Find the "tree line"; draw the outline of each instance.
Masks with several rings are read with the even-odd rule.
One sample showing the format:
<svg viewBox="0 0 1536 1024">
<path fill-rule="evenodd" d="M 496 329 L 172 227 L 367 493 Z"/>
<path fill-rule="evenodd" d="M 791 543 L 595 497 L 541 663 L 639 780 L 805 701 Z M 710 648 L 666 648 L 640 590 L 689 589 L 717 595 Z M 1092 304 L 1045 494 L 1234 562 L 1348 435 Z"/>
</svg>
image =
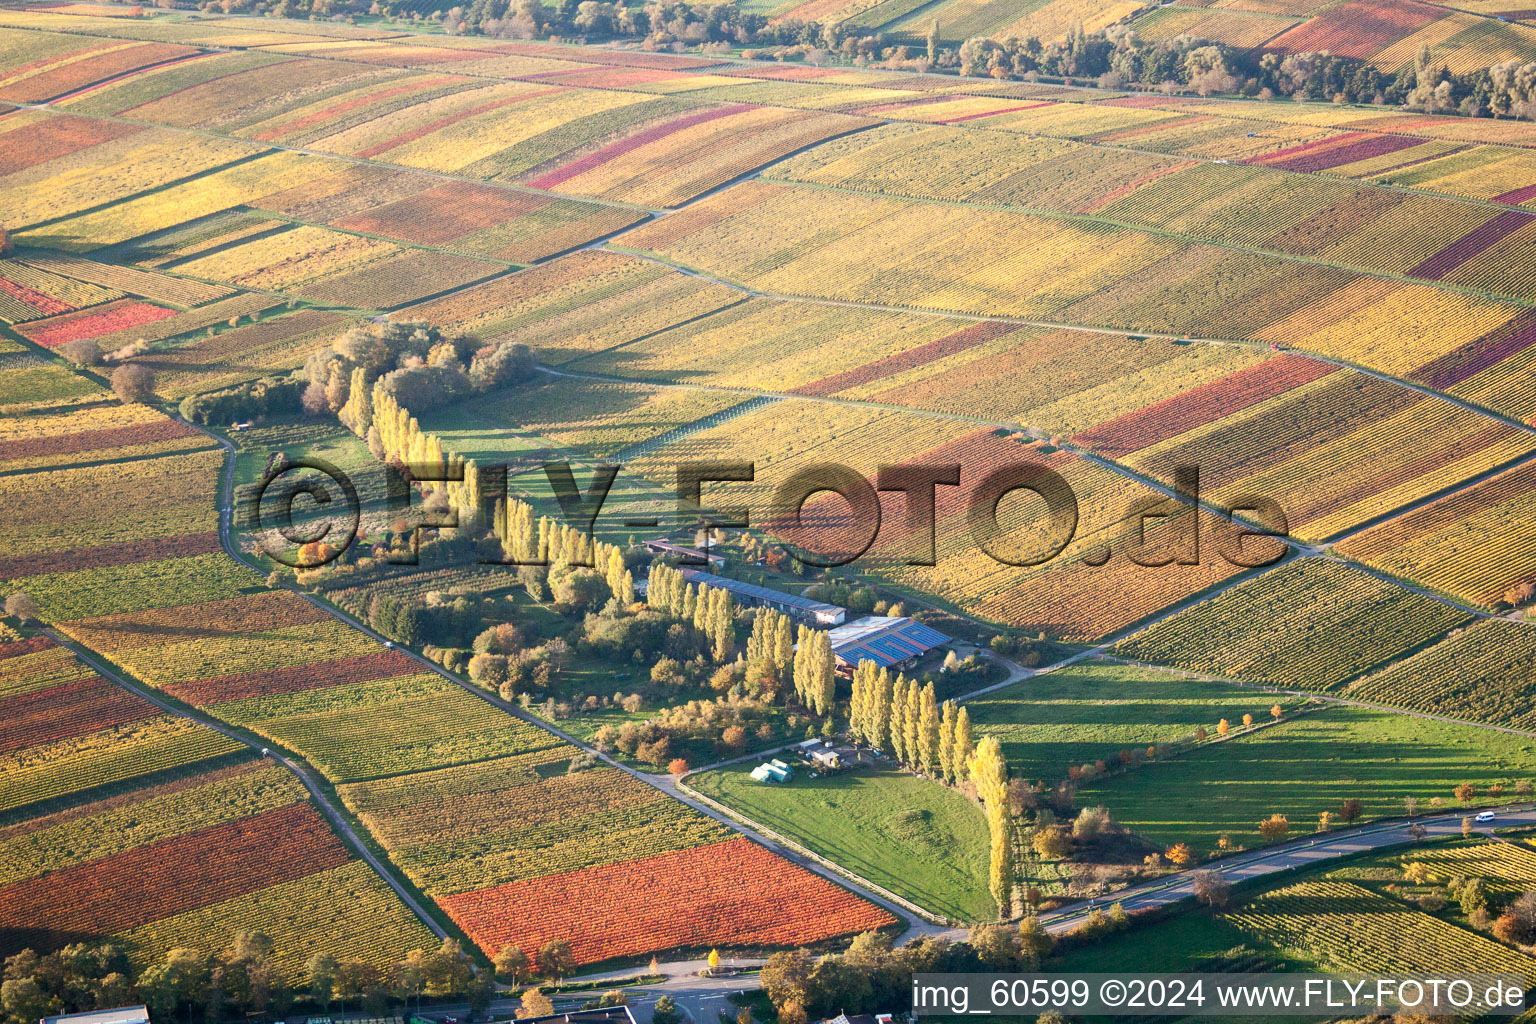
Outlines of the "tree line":
<svg viewBox="0 0 1536 1024">
<path fill-rule="evenodd" d="M 238 931 L 225 949 L 213 952 L 178 946 L 136 972 L 125 947 L 113 940 L 74 943 L 43 955 L 29 948 L 5 959 L 0 1001 L 7 1024 L 33 1024 L 44 1016 L 109 1008 L 142 1001 L 154 1020 L 202 1020 L 213 1024 L 225 1018 L 255 1014 L 287 1015 L 300 1001 L 328 1014 L 333 1003 L 383 1015 L 388 1009 L 423 997 L 467 999 L 476 1013 L 486 1010 L 496 989 L 492 971 L 479 968 L 457 940 L 446 939 L 435 950 L 416 949 L 397 962 L 384 965 L 318 952 L 310 957 L 298 975 L 290 978 L 278 963 L 274 940 L 261 931 Z"/>
<path fill-rule="evenodd" d="M 1536 115 L 1536 63 L 1513 60 L 1454 75 L 1423 46 L 1412 63 L 1388 73 L 1365 61 L 1322 51 L 1284 55 L 1228 45 L 1191 35 L 1146 41 L 1125 22 L 1089 32 L 1078 21 L 1060 39 L 971 37 L 956 47 L 944 45 L 938 21 L 930 21 L 924 42 L 846 23 L 777 19 L 741 9 L 734 0 L 721 4 L 652 2 L 638 8 L 596 0 L 563 0 L 552 10 L 536 0 L 475 0 L 438 13 L 445 31 L 504 37 L 639 41 L 646 49 L 702 49 L 706 54 L 728 52 L 736 47 L 762 47 L 743 51 L 744 57 L 802 58 L 815 63 L 836 59 L 863 65 L 1018 80 L 1042 77 L 1103 87 L 1348 102 L 1472 116 L 1531 118 Z M 373 3 L 372 12 L 392 15 L 394 5 Z"/>
</svg>

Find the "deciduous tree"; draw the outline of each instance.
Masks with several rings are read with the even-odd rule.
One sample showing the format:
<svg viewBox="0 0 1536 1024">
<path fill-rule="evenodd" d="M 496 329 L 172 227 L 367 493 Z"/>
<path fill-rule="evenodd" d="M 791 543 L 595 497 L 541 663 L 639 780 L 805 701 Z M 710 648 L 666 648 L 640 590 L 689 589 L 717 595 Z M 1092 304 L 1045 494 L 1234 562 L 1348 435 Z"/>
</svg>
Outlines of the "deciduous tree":
<svg viewBox="0 0 1536 1024">
<path fill-rule="evenodd" d="M 40 616 L 40 611 L 34 599 L 25 591 L 15 591 L 7 597 L 4 606 L 6 615 L 16 618 L 24 623 L 37 621 Z"/>
<path fill-rule="evenodd" d="M 527 990 L 522 995 L 516 1017 L 521 1018 L 546 1016 L 554 1013 L 553 1002 L 536 987 Z"/>
<path fill-rule="evenodd" d="M 154 374 L 149 367 L 138 364 L 125 364 L 117 367 L 111 375 L 110 382 L 114 394 L 125 404 L 143 403 L 148 401 L 153 395 Z"/>
<path fill-rule="evenodd" d="M 528 977 L 529 961 L 527 955 L 516 945 L 509 944 L 501 947 L 492 960 L 497 976 L 502 980 L 513 985 L 520 985 Z"/>
<path fill-rule="evenodd" d="M 1213 908 L 1218 909 L 1226 905 L 1230 897 L 1231 885 L 1221 872 L 1213 870 L 1202 870 L 1194 873 L 1192 880 L 1192 890 L 1199 901 Z"/>
<path fill-rule="evenodd" d="M 577 965 L 569 944 L 563 940 L 551 940 L 541 947 L 538 956 L 539 969 L 545 976 L 562 979 L 574 970 Z"/>
<path fill-rule="evenodd" d="M 969 773 L 983 802 L 991 837 L 989 887 L 1000 910 L 1006 917 L 1012 913 L 1015 881 L 1014 877 L 1012 845 L 1013 833 L 1012 817 L 1007 806 L 1007 765 L 996 736 L 984 736 L 970 760 Z"/>
</svg>

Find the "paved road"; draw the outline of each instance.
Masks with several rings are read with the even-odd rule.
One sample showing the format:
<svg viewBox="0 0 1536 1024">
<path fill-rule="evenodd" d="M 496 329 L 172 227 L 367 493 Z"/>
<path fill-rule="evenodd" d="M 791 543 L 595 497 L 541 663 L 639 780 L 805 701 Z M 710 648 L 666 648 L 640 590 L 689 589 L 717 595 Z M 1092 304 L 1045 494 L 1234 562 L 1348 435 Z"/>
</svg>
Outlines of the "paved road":
<svg viewBox="0 0 1536 1024">
<path fill-rule="evenodd" d="M 165 711 L 191 720 L 241 743 L 283 766 L 297 777 L 332 824 L 353 848 L 395 892 L 406 906 L 440 939 L 448 937 L 447 932 L 422 906 L 397 877 L 362 841 L 345 818 L 315 781 L 307 766 L 257 741 L 247 738 L 218 720 L 199 712 L 174 705 L 156 691 L 125 677 L 93 652 L 50 627 L 43 629 L 52 639 L 67 648 L 104 678 L 109 679 Z"/>
<path fill-rule="evenodd" d="M 1084 901 L 1041 916 L 1041 920 L 1053 934 L 1071 930 L 1091 911 L 1119 903 L 1128 911 L 1142 911 L 1168 905 L 1193 895 L 1193 876 L 1201 869 L 1217 870 L 1233 884 L 1290 869 L 1308 867 L 1366 851 L 1415 842 L 1407 820 L 1398 820 L 1301 838 L 1284 844 L 1229 857 L 1093 900 Z M 1415 824 L 1425 829 L 1431 837 L 1460 834 L 1462 816 L 1478 813 L 1479 808 L 1464 812 L 1416 819 Z M 1498 808 L 1497 826 L 1536 825 L 1536 808 L 1522 804 L 1517 808 Z"/>
</svg>

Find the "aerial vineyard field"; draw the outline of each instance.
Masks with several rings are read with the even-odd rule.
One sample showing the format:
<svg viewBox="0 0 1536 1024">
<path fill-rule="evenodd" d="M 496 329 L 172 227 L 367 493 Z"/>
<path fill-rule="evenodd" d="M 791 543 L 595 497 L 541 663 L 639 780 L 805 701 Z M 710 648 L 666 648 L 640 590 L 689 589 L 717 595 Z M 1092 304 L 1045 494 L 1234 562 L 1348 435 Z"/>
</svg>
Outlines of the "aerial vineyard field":
<svg viewBox="0 0 1536 1024">
<path fill-rule="evenodd" d="M 342 685 L 332 680 L 325 662 L 310 668 L 329 685 L 285 695 L 265 695 L 210 706 L 209 710 L 223 720 L 242 726 L 300 752 L 335 782 L 353 781 L 487 759 L 556 744 L 550 735 L 516 719 L 433 674 L 415 674 Z M 391 728 L 379 729 L 377 723 L 387 715 Z"/>
<path fill-rule="evenodd" d="M 325 346 L 346 327 L 346 317 L 325 310 L 306 309 L 232 329 L 142 357 L 140 362 L 155 371 L 158 392 L 173 399 L 214 390 L 266 374 L 300 367 L 311 353 Z"/>
<path fill-rule="evenodd" d="M 436 937 L 362 860 L 352 860 L 345 864 L 134 927 L 119 936 L 137 961 L 160 961 L 174 948 L 213 949 L 228 941 L 232 925 L 261 932 L 275 939 L 274 963 L 291 977 L 299 977 L 312 957 L 322 953 L 388 968 L 413 950 L 436 946 Z"/>
<path fill-rule="evenodd" d="M 0 889 L 0 915 L 7 923 L 7 951 L 29 946 L 51 948 L 81 933 L 113 934 L 344 865 L 351 858 L 317 812 L 306 803 L 297 803 L 167 839 L 162 839 L 94 861 L 61 868 L 39 877 L 11 883 Z"/>
<path fill-rule="evenodd" d="M 447 183 L 331 221 L 334 227 L 452 250 L 468 255 L 527 264 L 582 245 L 600 236 L 611 234 L 644 218 L 640 212 L 571 202 L 502 189 L 459 183 Z"/>
<path fill-rule="evenodd" d="M 1338 546 L 1339 553 L 1383 570 L 1409 578 L 1478 605 L 1491 606 L 1504 599 L 1511 589 L 1531 580 L 1536 568 L 1536 553 L 1524 529 L 1535 494 L 1536 467 L 1526 464 L 1381 524 L 1347 539 Z"/>
<path fill-rule="evenodd" d="M 1471 970 L 1491 967 L 1530 980 L 1529 960 L 1505 946 L 1347 882 L 1319 881 L 1302 883 L 1263 894 L 1233 911 L 1228 919 L 1263 942 L 1312 961 L 1320 970 L 1375 972 L 1431 970 Z"/>
<path fill-rule="evenodd" d="M 269 670 L 338 658 L 355 657 L 378 649 L 377 643 L 290 594 L 279 592 L 250 598 L 240 597 L 79 620 L 62 626 L 74 639 L 106 654 L 138 678 L 158 687 L 221 675 Z"/>
<path fill-rule="evenodd" d="M 0 954 L 112 939 L 132 961 L 122 1001 L 37 962 L 38 1005 L 25 998 L 29 957 L 7 961 L 6 1011 L 28 1017 L 142 1000 L 160 1017 L 223 1020 L 363 1010 L 374 1023 L 455 1006 L 488 980 L 485 960 L 514 943 L 543 977 L 795 948 L 834 952 L 861 931 L 930 935 L 903 898 L 967 924 L 1016 918 L 1028 902 L 1107 898 L 1193 860 L 1273 843 L 1277 813 L 1320 861 L 1354 851 L 1352 830 L 1425 807 L 1449 821 L 1527 793 L 1535 772 L 1532 480 L 1536 480 L 1536 15 L 1484 0 L 1223 0 L 1157 6 L 1119 0 L 746 0 L 738 5 L 283 5 L 224 10 L 20 0 L 0 8 L 0 498 L 10 523 L 0 560 Z M 1461 906 L 1430 914 L 1400 882 L 1402 860 L 1422 853 L 1433 886 L 1486 875 L 1497 913 L 1536 881 L 1536 853 L 1452 836 L 1240 892 L 1233 906 L 1078 939 L 1039 965 L 1115 967 L 1135 949 L 1175 969 L 1530 970 Z M 939 645 L 893 668 L 964 707 L 964 730 L 914 689 L 888 734 L 864 687 L 829 672 L 821 636 L 762 636 L 747 591 L 670 593 L 666 542 L 711 549 L 711 571 L 794 598 L 941 632 Z M 323 459 L 356 483 L 360 543 L 324 567 L 295 569 L 269 554 L 247 509 L 279 460 Z M 922 965 L 904 945 L 876 958 L 816 963 L 798 1009 L 769 986 L 780 1021 L 906 1010 L 896 979 Z M 932 559 L 922 496 L 878 493 L 879 531 L 847 567 L 814 564 L 858 549 L 872 528 L 826 488 L 779 510 L 776 490 L 830 462 L 874 484 L 894 466 L 961 467 L 932 497 Z M 755 766 L 840 733 L 896 752 L 898 761 L 767 784 Z M 295 1005 L 229 984 L 241 931 L 266 933 Z M 749 463 L 708 482 L 699 503 L 750 510 L 750 528 L 700 531 L 681 466 Z M 146 971 L 187 949 L 216 971 L 172 992 Z M 1268 519 L 1259 498 L 1284 512 L 1286 545 L 1235 531 L 1229 507 Z M 612 466 L 589 568 L 566 527 L 590 510 Z M 956 748 L 933 735 L 983 741 L 969 781 L 936 782 Z M 508 565 L 533 511 L 550 563 Z M 691 980 L 680 1008 L 746 986 L 745 977 Z M 316 527 L 335 505 L 299 489 L 293 529 Z M 764 829 L 701 809 L 707 791 Z M 957 964 L 983 952 L 980 932 L 950 947 Z M 1034 488 L 1069 488 L 1070 516 Z M 405 466 L 407 508 L 387 484 Z"/>
<path fill-rule="evenodd" d="M 1078 436 L 1088 442 L 1100 437 L 1117 446 L 1146 444 L 1125 459 L 1128 465 L 1170 483 L 1178 466 L 1199 466 L 1203 494 L 1222 504 L 1257 494 L 1278 503 L 1294 536 L 1316 542 L 1341 534 L 1455 484 L 1519 460 L 1532 451 L 1533 435 L 1439 398 L 1423 396 L 1396 384 L 1349 371 L 1319 375 L 1316 365 L 1290 360 L 1269 364 L 1277 373 L 1240 371 L 1232 381 L 1214 383 L 1165 402 L 1160 410 L 1136 413 Z M 1196 422 L 1201 413 L 1219 411 L 1222 390 L 1264 399 L 1207 422 Z M 1422 448 L 1406 449 L 1396 443 L 1406 432 L 1426 440 Z M 1153 435 L 1131 441 L 1138 421 L 1154 424 Z M 1185 425 L 1189 427 L 1163 440 L 1162 436 Z"/>
<path fill-rule="evenodd" d="M 1431 869 L 1432 877 L 1449 879 L 1457 876 L 1484 878 L 1492 892 L 1515 899 L 1536 881 L 1536 855 L 1529 847 L 1510 843 L 1486 842 L 1445 846 L 1415 852 L 1412 859 L 1425 864 Z"/>
<path fill-rule="evenodd" d="M 1327 690 L 1410 652 L 1473 620 L 1469 614 L 1334 561 L 1309 558 L 1295 561 L 1173 617 L 1121 642 L 1116 649 L 1125 655 L 1227 677 L 1254 679 L 1296 689 Z"/>
<path fill-rule="evenodd" d="M 835 884 L 775 856 L 743 837 L 721 843 L 467 893 L 442 901 L 452 916 L 483 948 L 497 948 L 508 942 L 535 949 L 553 937 L 577 934 L 571 949 L 581 964 L 657 949 L 701 949 L 710 945 L 741 946 L 805 944 L 845 934 L 879 928 L 893 921 L 888 913 L 861 900 Z M 752 887 L 741 887 L 734 879 L 751 877 Z"/>
<path fill-rule="evenodd" d="M 570 771 L 568 765 L 576 749 L 563 744 L 486 762 L 341 787 L 343 799 L 380 839 L 412 880 L 438 897 L 720 842 L 731 834 L 726 829 L 619 770 L 606 766 Z"/>
<path fill-rule="evenodd" d="M 546 362 L 556 365 L 634 341 L 683 321 L 741 302 L 744 297 L 737 291 L 675 273 L 655 262 L 598 251 L 581 251 L 544 265 L 399 311 L 399 319 L 425 320 L 490 340 L 516 340 L 528 345 Z"/>
<path fill-rule="evenodd" d="M 1529 729 L 1536 721 L 1530 709 L 1530 693 L 1536 679 L 1536 631 L 1526 624 L 1490 620 L 1455 634 L 1415 656 L 1362 679 L 1347 690 L 1353 697 L 1455 718 L 1513 728 Z"/>
<path fill-rule="evenodd" d="M 489 462 L 508 456 L 508 428 L 534 433 L 555 448 L 606 459 L 616 458 L 627 449 L 664 440 L 671 432 L 689 429 L 700 421 L 740 406 L 742 396 L 704 390 L 651 388 L 646 386 L 570 379 L 556 379 L 514 398 L 492 397 L 446 415 L 429 417 L 430 428 L 444 438 L 446 445 L 463 456 Z"/>
<path fill-rule="evenodd" d="M 22 419 L 10 419 L 0 424 L 0 467 L 8 470 L 31 469 L 171 452 L 209 446 L 206 436 L 142 406 L 118 405 L 99 406 L 72 413 L 42 413 Z"/>
<path fill-rule="evenodd" d="M 287 769 L 252 760 L 226 768 L 111 797 L 7 826 L 0 833 L 0 887 L 165 839 L 294 804 L 308 798 L 304 788 Z"/>
<path fill-rule="evenodd" d="M 177 536 L 216 529 L 216 514 L 212 499 L 220 457 L 217 452 L 201 452 L 109 465 L 54 469 L 40 476 L 0 476 L 0 497 L 16 517 L 8 548 L 11 556 L 71 551 L 157 537 Z M 115 511 L 112 517 L 102 517 L 97 510 L 105 503 Z"/>
</svg>

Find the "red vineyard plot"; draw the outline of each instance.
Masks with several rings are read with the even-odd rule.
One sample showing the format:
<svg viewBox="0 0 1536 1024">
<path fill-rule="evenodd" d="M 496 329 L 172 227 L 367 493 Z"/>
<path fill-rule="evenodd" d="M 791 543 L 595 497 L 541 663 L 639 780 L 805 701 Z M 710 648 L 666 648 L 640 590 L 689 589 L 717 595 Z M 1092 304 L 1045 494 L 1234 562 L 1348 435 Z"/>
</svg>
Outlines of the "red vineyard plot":
<svg viewBox="0 0 1536 1024">
<path fill-rule="evenodd" d="M 34 322 L 17 329 L 25 337 L 46 348 L 53 348 L 74 340 L 94 338 L 120 331 L 142 326 L 176 315 L 175 310 L 132 300 L 121 300 L 99 307 Z"/>
<path fill-rule="evenodd" d="M 37 456 L 78 454 L 103 449 L 114 449 L 196 436 L 198 432 L 189 426 L 172 420 L 163 420 L 157 422 L 134 424 L 111 428 L 0 442 L 0 462 Z"/>
<path fill-rule="evenodd" d="M 153 716 L 159 711 L 147 701 L 100 678 L 92 677 L 0 700 L 0 753 L 6 753 Z"/>
<path fill-rule="evenodd" d="M 438 899 L 454 920 L 483 950 L 495 950 L 508 943 L 534 951 L 550 940 L 568 939 L 578 964 L 656 951 L 723 945 L 799 945 L 894 924 L 891 914 L 744 838 L 707 846 L 514 883 Z"/>
<path fill-rule="evenodd" d="M 352 858 L 321 817 L 309 804 L 295 804 L 241 820 L 151 844 L 0 889 L 0 954 L 10 955 L 25 947 L 47 950 L 83 937 L 109 935 L 283 882 L 291 881 L 347 863 Z"/>
</svg>

